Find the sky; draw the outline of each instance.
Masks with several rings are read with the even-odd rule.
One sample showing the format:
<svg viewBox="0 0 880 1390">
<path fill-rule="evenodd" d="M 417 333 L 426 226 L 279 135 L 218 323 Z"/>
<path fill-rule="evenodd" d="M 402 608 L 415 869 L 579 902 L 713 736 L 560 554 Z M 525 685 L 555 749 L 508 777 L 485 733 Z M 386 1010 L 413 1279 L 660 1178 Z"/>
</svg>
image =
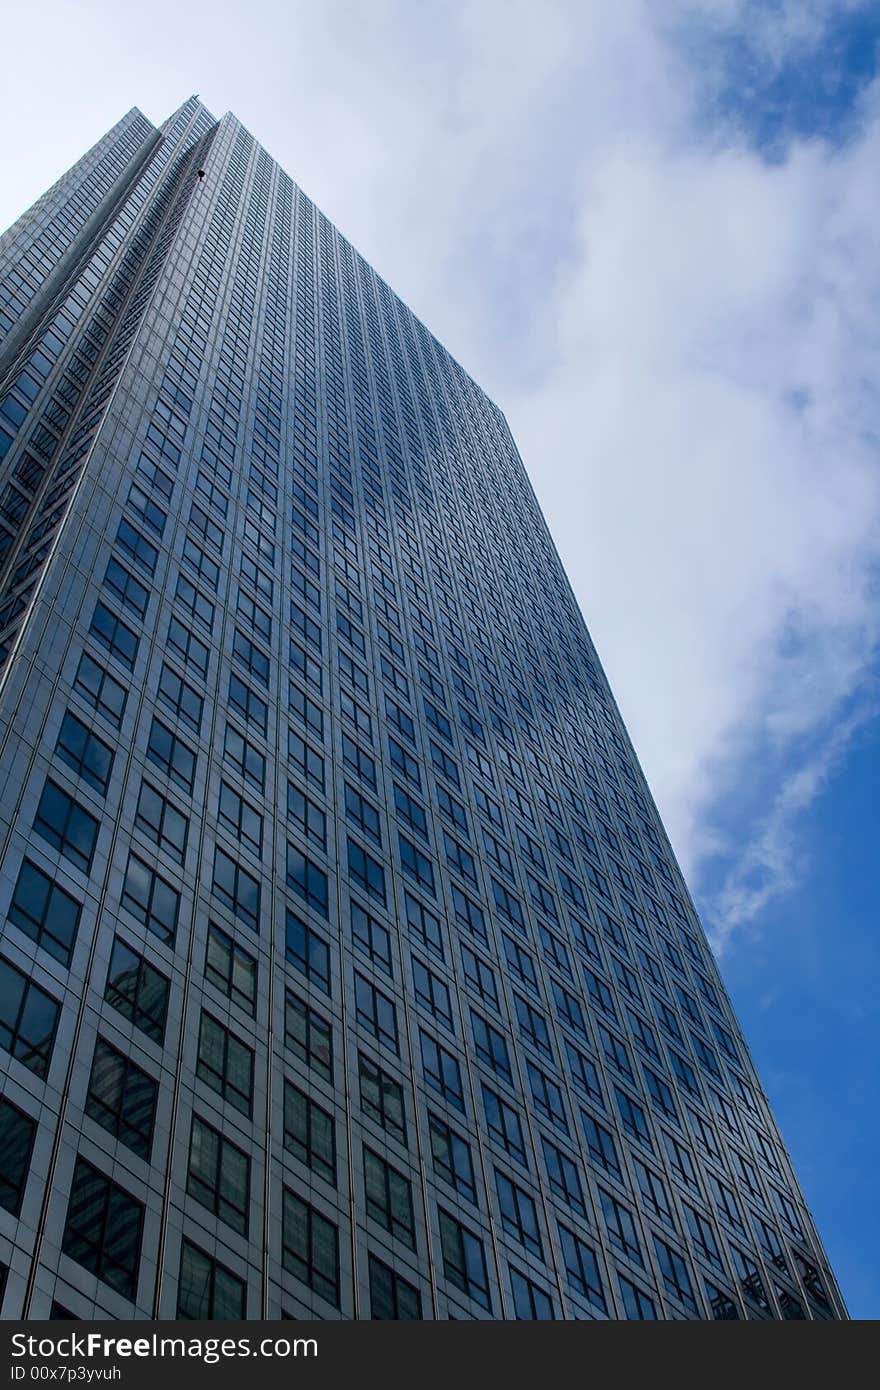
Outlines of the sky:
<svg viewBox="0 0 880 1390">
<path fill-rule="evenodd" d="M 217 116 L 231 108 L 505 411 L 695 899 L 853 1318 L 880 1317 L 878 919 L 880 543 L 880 9 L 875 0 L 344 0 L 253 0 L 246 6 L 154 0 L 144 9 L 89 0 L 37 0 L 4 16 L 7 65 L 0 102 L 5 141 L 0 226 L 6 226 L 133 104 L 158 123 L 195 90 Z"/>
</svg>

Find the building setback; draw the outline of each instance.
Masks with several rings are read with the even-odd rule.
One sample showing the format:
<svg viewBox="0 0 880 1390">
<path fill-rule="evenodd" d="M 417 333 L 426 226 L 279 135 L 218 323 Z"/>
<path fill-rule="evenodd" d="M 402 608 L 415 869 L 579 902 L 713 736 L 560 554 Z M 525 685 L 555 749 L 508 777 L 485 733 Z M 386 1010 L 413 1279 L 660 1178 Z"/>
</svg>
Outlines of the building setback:
<svg viewBox="0 0 880 1390">
<path fill-rule="evenodd" d="M 194 96 L 158 130 L 133 109 L 0 240 L 0 1053 L 0 1257 L 6 1318 L 845 1318 L 844 1306 L 687 891 L 502 413 L 231 114 L 217 121 Z"/>
</svg>

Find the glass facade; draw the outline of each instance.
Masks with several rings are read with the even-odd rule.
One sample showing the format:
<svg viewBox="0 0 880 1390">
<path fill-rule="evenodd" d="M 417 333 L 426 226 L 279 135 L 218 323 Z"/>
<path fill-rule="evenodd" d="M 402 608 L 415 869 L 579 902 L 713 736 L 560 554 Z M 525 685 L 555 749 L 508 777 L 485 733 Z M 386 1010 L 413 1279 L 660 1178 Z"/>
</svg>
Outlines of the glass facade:
<svg viewBox="0 0 880 1390">
<path fill-rule="evenodd" d="M 0 240 L 0 1045 L 0 1246 L 5 1316 L 106 1318 L 821 1319 L 847 1316 L 716 967 L 502 414 L 231 114 L 218 121 L 193 97 L 158 130 L 133 110 Z"/>
</svg>

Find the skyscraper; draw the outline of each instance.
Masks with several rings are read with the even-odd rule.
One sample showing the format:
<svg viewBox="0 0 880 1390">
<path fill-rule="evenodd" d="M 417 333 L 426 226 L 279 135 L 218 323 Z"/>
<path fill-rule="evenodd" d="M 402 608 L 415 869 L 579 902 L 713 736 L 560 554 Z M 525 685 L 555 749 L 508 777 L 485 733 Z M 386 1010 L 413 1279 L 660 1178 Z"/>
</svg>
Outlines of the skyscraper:
<svg viewBox="0 0 880 1390">
<path fill-rule="evenodd" d="M 4 1075 L 0 1105 L 0 1245 L 6 1317 L 841 1318 L 846 1312 L 701 928 L 502 414 L 231 114 L 218 121 L 193 97 L 158 130 L 132 110 L 0 240 L 0 966 Z"/>
</svg>

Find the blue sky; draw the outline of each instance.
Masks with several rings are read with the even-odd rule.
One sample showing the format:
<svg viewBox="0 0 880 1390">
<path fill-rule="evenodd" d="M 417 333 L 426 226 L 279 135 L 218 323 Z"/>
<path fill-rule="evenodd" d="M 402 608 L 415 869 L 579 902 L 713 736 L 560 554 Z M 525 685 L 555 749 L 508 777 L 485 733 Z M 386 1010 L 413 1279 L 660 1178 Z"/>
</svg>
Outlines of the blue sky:
<svg viewBox="0 0 880 1390">
<path fill-rule="evenodd" d="M 853 1316 L 880 1317 L 876 1179 L 878 1138 L 878 860 L 880 563 L 880 97 L 877 0 L 422 0 L 258 0 L 220 13 L 208 0 L 152 0 L 146 30 L 139 12 L 98 0 L 41 0 L 6 17 L 7 48 L 18 55 L 0 94 L 0 118 L 19 138 L 4 154 L 0 225 L 6 225 L 132 103 L 159 121 L 195 90 L 218 114 L 232 108 L 505 409 L 701 912 Z"/>
</svg>

